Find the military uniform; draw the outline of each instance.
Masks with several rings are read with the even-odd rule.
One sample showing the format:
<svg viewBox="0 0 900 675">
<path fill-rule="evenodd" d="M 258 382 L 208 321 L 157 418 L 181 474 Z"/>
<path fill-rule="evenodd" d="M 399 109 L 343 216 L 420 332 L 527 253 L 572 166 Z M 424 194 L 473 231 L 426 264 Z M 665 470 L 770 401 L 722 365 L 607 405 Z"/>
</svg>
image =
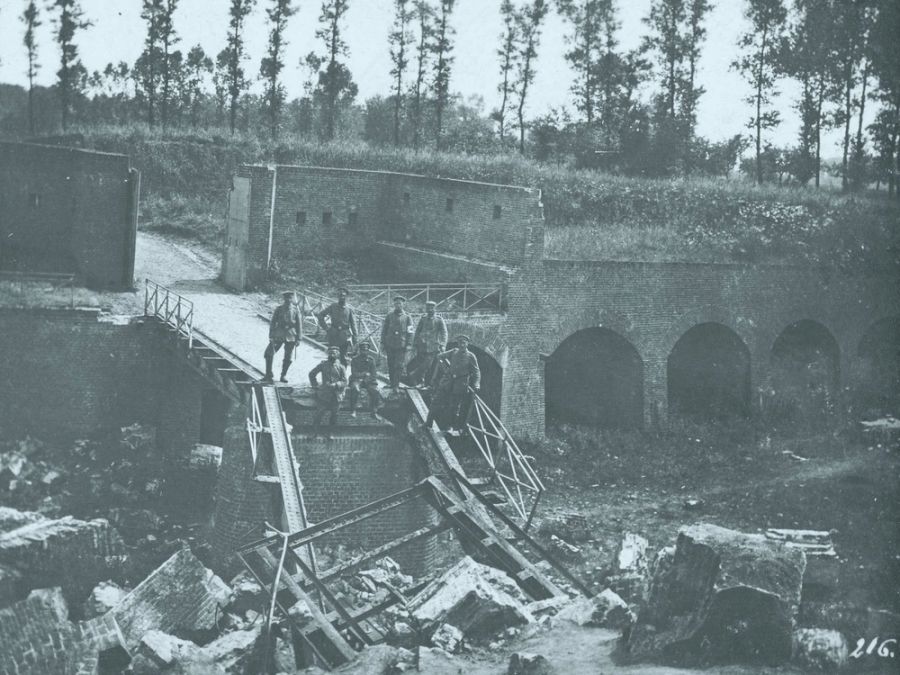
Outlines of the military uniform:
<svg viewBox="0 0 900 675">
<path fill-rule="evenodd" d="M 328 347 L 333 346 L 339 348 L 341 360 L 346 363 L 346 358 L 349 348 L 356 340 L 357 335 L 354 315 L 352 310 L 346 303 L 334 302 L 318 314 L 317 319 L 321 327 L 326 330 L 327 342 Z M 325 321 L 327 317 L 329 321 L 327 325 Z"/>
<path fill-rule="evenodd" d="M 403 369 L 412 330 L 412 320 L 409 314 L 402 310 L 398 311 L 395 309 L 386 316 L 383 324 L 381 336 L 381 346 L 387 357 L 388 363 L 388 370 L 390 386 L 394 388 L 398 388 Z"/>
<path fill-rule="evenodd" d="M 272 367 L 275 353 L 284 345 L 284 356 L 282 365 L 281 380 L 287 382 L 286 375 L 292 361 L 292 357 L 295 345 L 299 338 L 301 330 L 300 322 L 301 318 L 300 312 L 296 305 L 292 303 L 279 305 L 273 313 L 269 329 L 269 344 L 264 353 L 266 368 L 265 378 L 271 381 L 273 377 Z"/>
<path fill-rule="evenodd" d="M 368 349 L 363 349 L 351 360 L 350 390 L 349 394 L 351 410 L 355 413 L 361 389 L 363 388 L 367 391 L 372 412 L 376 412 L 381 408 L 382 400 L 378 387 L 376 363 L 375 358 Z"/>
<path fill-rule="evenodd" d="M 329 425 L 335 425 L 340 404 L 344 397 L 345 390 L 348 384 L 345 366 L 338 360 L 325 359 L 309 372 L 309 381 L 311 386 L 318 388 L 317 399 L 319 406 L 315 419 L 315 426 L 319 427 L 325 414 L 329 412 Z M 321 373 L 322 385 L 318 386 L 317 377 Z M 337 353 L 337 348 L 330 348 L 335 350 Z"/>
<path fill-rule="evenodd" d="M 420 318 L 415 331 L 414 342 L 416 354 L 409 367 L 413 384 L 418 385 L 429 380 L 434 368 L 437 356 L 444 350 L 447 340 L 448 333 L 446 324 L 443 318 L 437 315 L 431 316 L 426 315 Z"/>
<path fill-rule="evenodd" d="M 471 391 L 477 391 L 480 386 L 480 369 L 475 355 L 467 349 L 458 348 L 438 354 L 437 359 L 441 365 L 434 398 L 430 406 L 427 423 L 429 427 L 434 418 L 437 410 L 449 417 L 450 429 L 460 429 L 466 424 L 471 403 Z"/>
</svg>

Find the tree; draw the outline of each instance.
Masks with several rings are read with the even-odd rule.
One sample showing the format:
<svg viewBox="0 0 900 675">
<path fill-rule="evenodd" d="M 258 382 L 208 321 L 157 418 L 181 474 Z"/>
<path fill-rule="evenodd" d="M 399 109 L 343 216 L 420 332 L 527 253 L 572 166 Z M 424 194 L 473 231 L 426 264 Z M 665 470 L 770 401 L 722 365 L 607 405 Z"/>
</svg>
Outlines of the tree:
<svg viewBox="0 0 900 675">
<path fill-rule="evenodd" d="M 32 136 L 35 132 L 34 107 L 34 79 L 40 66 L 37 60 L 37 49 L 35 37 L 35 31 L 42 23 L 39 18 L 39 11 L 35 0 L 29 0 L 21 19 L 25 26 L 25 32 L 23 42 L 27 51 L 28 66 L 26 71 L 29 83 L 28 100 L 28 118 L 29 132 Z"/>
<path fill-rule="evenodd" d="M 172 48 L 180 39 L 175 32 L 173 20 L 173 15 L 179 0 L 163 0 L 160 4 L 160 11 L 157 18 L 157 33 L 161 51 L 160 57 L 162 88 L 161 111 L 161 121 L 163 129 L 166 130 L 169 120 L 169 107 L 171 96 L 171 87 L 173 76 L 173 72 L 177 72 L 173 67 L 172 61 L 173 57 Z"/>
<path fill-rule="evenodd" d="M 81 90 L 83 69 L 78 57 L 78 48 L 74 41 L 78 31 L 90 27 L 93 23 L 84 18 L 84 13 L 78 0 L 54 0 L 53 4 L 58 10 L 58 16 L 54 19 L 55 27 L 54 36 L 60 48 L 60 68 L 57 73 L 61 110 L 61 121 L 63 132 L 67 130 L 71 108 L 74 100 Z"/>
<path fill-rule="evenodd" d="M 571 90 L 576 99 L 576 109 L 583 114 L 589 127 L 594 123 L 595 93 L 597 85 L 597 73 L 596 64 L 599 60 L 600 55 L 604 17 L 610 14 L 612 7 L 612 0 L 558 0 L 559 10 L 572 26 L 573 32 L 565 38 L 570 48 L 564 56 L 576 74 Z"/>
<path fill-rule="evenodd" d="M 687 62 L 687 72 L 682 87 L 680 113 L 685 125 L 685 132 L 689 141 L 694 136 L 696 124 L 696 108 L 700 96 L 704 93 L 704 89 L 696 84 L 697 65 L 701 52 L 701 46 L 706 36 L 706 29 L 704 25 L 705 17 L 712 7 L 709 0 L 688 0 L 687 17 L 688 28 L 684 40 L 684 49 Z"/>
<path fill-rule="evenodd" d="M 192 129 L 198 129 L 201 105 L 203 98 L 203 85 L 205 77 L 213 72 L 213 62 L 198 43 L 188 53 L 185 69 L 185 82 L 186 104 L 189 112 Z"/>
<path fill-rule="evenodd" d="M 315 34 L 317 38 L 324 42 L 326 56 L 322 58 L 311 53 L 307 58 L 307 62 L 325 64 L 324 70 L 319 69 L 317 93 L 322 102 L 322 136 L 325 141 L 334 139 L 339 108 L 339 104 L 352 102 L 358 90 L 347 67 L 338 58 L 348 56 L 348 47 L 342 36 L 341 22 L 349 7 L 349 0 L 323 0 L 319 21 L 320 25 Z"/>
<path fill-rule="evenodd" d="M 147 102 L 148 114 L 148 124 L 152 129 L 155 125 L 155 113 L 157 101 L 157 90 L 160 74 L 162 55 L 159 30 L 160 18 L 164 10 L 163 4 L 164 0 L 143 0 L 141 17 L 147 24 L 147 33 L 144 50 L 135 65 L 135 70 L 139 72 L 140 88 Z"/>
<path fill-rule="evenodd" d="M 246 90 L 249 84 L 246 78 L 242 63 L 245 58 L 244 49 L 244 28 L 246 19 L 252 10 L 256 0 L 231 0 L 229 11 L 229 30 L 227 40 L 227 45 L 224 51 L 227 65 L 227 82 L 226 87 L 229 100 L 229 123 L 231 134 L 235 133 L 238 112 L 242 95 Z"/>
<path fill-rule="evenodd" d="M 658 54 L 661 76 L 660 112 L 672 121 L 677 118 L 677 106 L 684 76 L 683 65 L 685 54 L 685 38 L 682 32 L 683 24 L 687 16 L 684 0 L 653 0 L 649 16 L 642 21 L 650 27 L 651 31 L 644 39 L 644 48 L 648 51 L 653 51 Z"/>
<path fill-rule="evenodd" d="M 507 105 L 512 86 L 511 75 L 515 67 L 518 52 L 515 48 L 519 41 L 518 32 L 519 23 L 515 6 L 511 0 L 503 0 L 500 8 L 504 24 L 504 30 L 501 36 L 501 47 L 497 50 L 497 54 L 500 59 L 500 68 L 501 82 L 498 86 L 498 91 L 501 95 L 500 107 L 491 115 L 499 123 L 499 138 L 501 142 L 504 140 Z"/>
<path fill-rule="evenodd" d="M 434 57 L 434 78 L 432 83 L 435 105 L 435 121 L 436 147 L 439 151 L 442 147 L 443 114 L 448 102 L 451 70 L 454 59 L 451 53 L 453 48 L 452 38 L 455 31 L 449 23 L 450 16 L 454 8 L 455 0 L 440 0 L 439 12 L 437 17 L 432 50 Z"/>
<path fill-rule="evenodd" d="M 525 141 L 525 130 L 524 111 L 529 87 L 532 83 L 535 75 L 534 62 L 537 57 L 537 50 L 539 43 L 541 26 L 549 8 L 544 0 L 534 0 L 516 16 L 519 27 L 520 43 L 518 51 L 516 78 L 514 85 L 514 89 L 518 97 L 517 110 L 517 115 L 519 134 L 519 152 L 524 155 Z"/>
<path fill-rule="evenodd" d="M 215 62 L 213 74 L 213 85 L 216 107 L 216 125 L 220 126 L 224 123 L 225 115 L 225 108 L 228 102 L 229 92 L 228 86 L 230 69 L 229 65 L 230 59 L 230 53 L 227 47 L 218 53 Z"/>
<path fill-rule="evenodd" d="M 412 15 L 409 5 L 409 0 L 394 0 L 395 13 L 393 28 L 389 35 L 390 55 L 392 66 L 390 73 L 394 83 L 393 120 L 393 137 L 395 147 L 400 145 L 400 124 L 403 99 L 403 78 L 409 64 L 408 47 L 412 39 L 408 28 Z"/>
<path fill-rule="evenodd" d="M 786 13 L 782 0 L 748 0 L 745 15 L 751 25 L 751 30 L 743 34 L 737 43 L 744 54 L 731 65 L 740 71 L 753 89 L 753 93 L 744 100 L 755 106 L 755 115 L 751 117 L 748 126 L 755 131 L 756 179 L 759 184 L 763 183 L 762 133 L 764 129 L 775 128 L 780 122 L 779 111 L 770 108 L 772 99 L 778 93 L 775 87 L 777 75 L 775 56 L 783 47 Z"/>
<path fill-rule="evenodd" d="M 900 103 L 900 70 L 897 66 L 900 61 L 900 42 L 897 38 L 900 33 L 900 5 L 894 0 L 879 0 L 871 27 L 869 52 L 872 74 L 876 82 L 875 97 L 883 104 L 875 122 L 869 127 L 878 156 L 876 162 L 879 178 L 883 176 L 887 183 L 889 196 L 900 196 L 900 192 L 897 188 L 897 179 L 900 174 Z"/>
<path fill-rule="evenodd" d="M 418 39 L 416 51 L 416 78 L 413 88 L 413 148 L 418 149 L 420 141 L 422 124 L 422 101 L 425 84 L 425 76 L 427 71 L 430 54 L 430 43 L 434 34 L 434 11 L 427 0 L 416 0 L 414 7 L 414 17 L 418 27 Z"/>
<path fill-rule="evenodd" d="M 266 56 L 262 59 L 260 67 L 260 75 L 265 81 L 265 87 L 264 100 L 269 123 L 271 137 L 273 141 L 277 140 L 279 116 L 286 97 L 284 86 L 279 81 L 279 76 L 284 67 L 284 53 L 287 43 L 284 37 L 284 32 L 289 18 L 297 12 L 297 8 L 292 5 L 292 0 L 271 0 L 271 5 L 266 11 L 270 26 L 269 41 Z"/>
</svg>

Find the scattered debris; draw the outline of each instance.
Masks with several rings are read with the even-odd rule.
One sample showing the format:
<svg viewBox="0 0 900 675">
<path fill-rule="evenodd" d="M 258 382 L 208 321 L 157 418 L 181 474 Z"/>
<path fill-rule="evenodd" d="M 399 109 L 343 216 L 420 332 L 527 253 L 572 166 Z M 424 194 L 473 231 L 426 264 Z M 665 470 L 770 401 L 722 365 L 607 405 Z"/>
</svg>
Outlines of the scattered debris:
<svg viewBox="0 0 900 675">
<path fill-rule="evenodd" d="M 524 652 L 514 652 L 510 658 L 507 675 L 552 675 L 555 671 L 550 665 L 547 659 L 542 655 Z"/>
<path fill-rule="evenodd" d="M 837 557 L 831 538 L 831 532 L 825 531 L 790 529 L 779 529 L 769 528 L 764 535 L 769 539 L 783 543 L 788 547 L 802 549 L 807 556 Z"/>
<path fill-rule="evenodd" d="M 649 544 L 647 539 L 635 533 L 628 532 L 624 536 L 619 548 L 616 558 L 619 572 L 644 574 L 648 567 L 648 562 L 647 551 Z"/>
<path fill-rule="evenodd" d="M 843 634 L 834 630 L 818 628 L 804 628 L 795 631 L 793 635 L 794 659 L 799 665 L 805 668 L 828 671 L 839 670 L 847 664 L 849 649 L 847 641 Z"/>
<path fill-rule="evenodd" d="M 696 511 L 702 509 L 705 505 L 705 500 L 698 498 L 689 498 L 683 501 L 683 509 L 691 511 Z"/>
<path fill-rule="evenodd" d="M 675 546 L 660 551 L 653 572 L 647 601 L 623 644 L 625 657 L 630 661 L 651 660 L 681 665 L 697 663 L 754 662 L 778 665 L 791 657 L 793 623 L 799 607 L 802 580 L 806 562 L 803 552 L 766 539 L 763 535 L 747 534 L 708 524 L 700 524 L 680 529 Z"/>
<path fill-rule="evenodd" d="M 213 468 L 217 471 L 221 465 L 223 449 L 219 446 L 196 443 L 192 448 L 188 460 L 188 464 L 191 469 L 199 470 Z"/>
<path fill-rule="evenodd" d="M 451 654 L 457 653 L 461 649 L 464 636 L 460 630 L 454 626 L 449 624 L 441 624 L 434 632 L 431 637 L 431 644 Z"/>
<path fill-rule="evenodd" d="M 94 588 L 84 604 L 84 616 L 89 619 L 101 616 L 105 614 L 114 607 L 130 592 L 111 581 L 103 581 Z"/>
<path fill-rule="evenodd" d="M 467 639 L 486 639 L 511 626 L 521 625 L 531 622 L 533 618 L 524 606 L 529 602 L 517 585 L 504 573 L 496 569 L 476 562 L 467 556 L 427 586 L 409 602 L 410 611 L 428 634 L 445 622 L 458 628 Z"/>
<path fill-rule="evenodd" d="M 792 460 L 802 462 L 809 461 L 809 458 L 801 456 L 789 450 L 783 450 L 781 454 Z"/>
<path fill-rule="evenodd" d="M 621 630 L 633 623 L 635 619 L 634 615 L 625 601 L 610 589 L 606 589 L 592 599 L 581 596 L 573 600 L 563 607 L 554 618 L 558 621 L 569 621 L 581 626 L 593 626 Z"/>
<path fill-rule="evenodd" d="M 573 557 L 581 554 L 581 550 L 579 547 L 572 545 L 555 535 L 551 535 L 550 540 L 550 545 L 552 550 L 566 557 Z"/>
<path fill-rule="evenodd" d="M 555 536 L 570 544 L 582 543 L 588 541 L 591 537 L 591 529 L 585 516 L 579 513 L 569 512 L 556 516 L 542 519 L 537 532 L 543 536 L 550 538 Z"/>
</svg>

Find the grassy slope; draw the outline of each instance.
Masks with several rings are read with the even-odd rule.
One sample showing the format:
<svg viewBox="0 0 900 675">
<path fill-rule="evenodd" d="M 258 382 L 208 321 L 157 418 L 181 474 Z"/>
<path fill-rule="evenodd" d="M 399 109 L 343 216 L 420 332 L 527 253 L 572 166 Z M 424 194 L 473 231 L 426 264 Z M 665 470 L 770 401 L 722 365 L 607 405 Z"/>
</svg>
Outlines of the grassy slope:
<svg viewBox="0 0 900 675">
<path fill-rule="evenodd" d="M 650 180 L 544 165 L 516 156 L 470 156 L 372 148 L 362 143 L 319 144 L 288 137 L 274 149 L 253 136 L 222 137 L 207 133 L 165 138 L 141 130 L 85 129 L 88 144 L 96 149 L 129 153 L 143 175 L 145 224 L 196 233 L 212 242 L 221 230 L 230 173 L 237 164 L 271 162 L 385 170 L 538 187 L 543 191 L 547 229 L 547 256 L 565 258 L 708 261 L 729 262 L 822 262 L 855 265 L 863 262 L 895 265 L 900 259 L 898 236 L 900 207 L 881 198 L 847 198 L 831 192 L 761 186 L 735 180 Z"/>
</svg>

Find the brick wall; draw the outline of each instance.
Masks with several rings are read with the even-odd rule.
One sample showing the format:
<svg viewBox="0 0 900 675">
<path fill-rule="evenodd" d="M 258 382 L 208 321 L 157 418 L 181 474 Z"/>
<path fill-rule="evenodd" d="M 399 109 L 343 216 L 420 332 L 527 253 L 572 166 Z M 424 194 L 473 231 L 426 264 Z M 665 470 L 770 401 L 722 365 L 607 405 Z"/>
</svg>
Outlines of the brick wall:
<svg viewBox="0 0 900 675">
<path fill-rule="evenodd" d="M 526 267 L 510 281 L 509 311 L 499 337 L 509 346 L 509 357 L 504 375 L 504 419 L 513 432 L 527 435 L 543 433 L 544 409 L 544 365 L 538 355 L 550 355 L 569 336 L 586 327 L 605 327 L 626 339 L 639 353 L 643 366 L 644 424 L 664 423 L 668 407 L 666 373 L 667 359 L 679 338 L 692 327 L 705 322 L 721 323 L 735 333 L 749 349 L 752 401 L 757 404 L 759 390 L 768 380 L 772 345 L 783 330 L 796 321 L 807 318 L 823 325 L 834 337 L 840 351 L 839 368 L 842 385 L 854 388 L 858 345 L 868 327 L 882 317 L 900 314 L 896 270 L 877 270 L 845 272 L 829 269 L 675 263 L 633 263 L 557 261 L 545 260 Z"/>
<path fill-rule="evenodd" d="M 432 273 L 422 272 L 429 280 L 496 279 L 505 272 L 494 269 L 498 262 L 511 267 L 521 263 L 535 232 L 542 232 L 543 220 L 539 190 L 384 172 L 287 166 L 278 166 L 272 234 L 272 257 L 282 268 L 317 251 L 326 255 L 350 247 L 369 248 L 379 239 L 407 246 L 404 255 L 421 258 L 424 266 L 429 265 L 424 253 L 413 256 L 412 249 L 452 254 L 431 259 Z M 249 212 L 250 229 L 247 255 L 248 277 L 251 283 L 258 281 L 265 270 L 268 257 L 273 171 L 266 166 L 241 166 L 237 175 L 252 179 Z"/>
<path fill-rule="evenodd" d="M 74 149 L 27 144 L 0 143 L 0 266 L 19 270 L 75 273 L 89 285 L 101 287 L 131 287 L 133 280 L 134 250 L 136 233 L 135 202 L 133 195 L 137 174 L 130 171 L 129 159 L 125 156 Z"/>
</svg>

